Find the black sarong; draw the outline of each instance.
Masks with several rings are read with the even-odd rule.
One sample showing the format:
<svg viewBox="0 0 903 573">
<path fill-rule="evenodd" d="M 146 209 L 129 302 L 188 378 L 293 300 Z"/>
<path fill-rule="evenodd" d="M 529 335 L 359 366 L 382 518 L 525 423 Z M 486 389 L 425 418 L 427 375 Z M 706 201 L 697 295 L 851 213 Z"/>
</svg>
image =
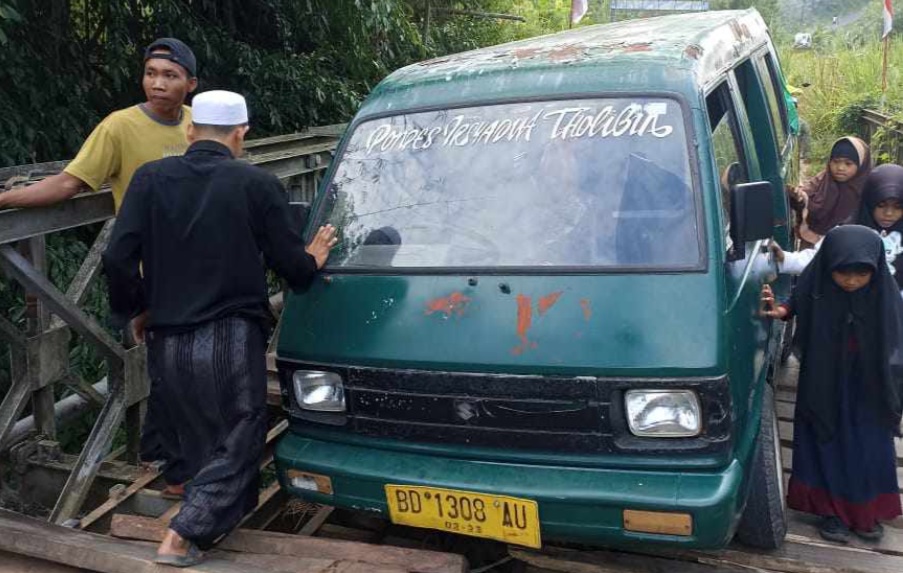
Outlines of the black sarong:
<svg viewBox="0 0 903 573">
<path fill-rule="evenodd" d="M 206 550 L 221 536 L 230 532 L 257 503 L 259 486 L 259 464 L 264 448 L 267 428 L 266 395 L 265 335 L 259 323 L 249 319 L 231 317 L 211 322 L 189 331 L 173 334 L 147 333 L 149 372 L 161 405 L 157 423 L 173 428 L 178 444 L 170 461 L 179 474 L 193 477 L 186 488 L 186 497 L 181 509 L 169 526 L 180 535 Z"/>
</svg>

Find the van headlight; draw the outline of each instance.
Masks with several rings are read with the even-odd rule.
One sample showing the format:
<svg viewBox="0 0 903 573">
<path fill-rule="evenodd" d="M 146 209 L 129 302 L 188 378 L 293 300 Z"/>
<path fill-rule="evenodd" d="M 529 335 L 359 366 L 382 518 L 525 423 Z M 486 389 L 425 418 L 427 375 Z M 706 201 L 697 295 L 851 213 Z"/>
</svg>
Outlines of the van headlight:
<svg viewBox="0 0 903 573">
<path fill-rule="evenodd" d="M 333 372 L 306 370 L 298 370 L 293 373 L 293 382 L 295 399 L 299 407 L 305 410 L 327 412 L 344 412 L 346 409 L 343 382 L 341 376 Z"/>
<path fill-rule="evenodd" d="M 701 417 L 699 401 L 695 392 L 687 390 L 666 391 L 662 390 L 630 390 L 625 393 L 625 403 L 629 428 L 634 435 L 642 437 L 691 437 L 699 435 L 701 430 Z"/>
</svg>

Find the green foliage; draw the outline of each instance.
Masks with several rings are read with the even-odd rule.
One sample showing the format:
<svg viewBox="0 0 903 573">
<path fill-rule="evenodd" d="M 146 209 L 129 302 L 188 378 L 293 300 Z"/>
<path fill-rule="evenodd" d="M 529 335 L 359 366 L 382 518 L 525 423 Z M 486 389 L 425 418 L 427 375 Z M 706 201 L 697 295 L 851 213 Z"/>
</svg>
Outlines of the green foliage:
<svg viewBox="0 0 903 573">
<path fill-rule="evenodd" d="M 801 115 L 809 123 L 813 137 L 813 158 L 817 163 L 826 158 L 834 141 L 844 135 L 861 133 L 861 111 L 866 108 L 879 109 L 893 116 L 902 112 L 903 86 L 899 62 L 903 61 L 903 39 L 894 33 L 889 42 L 889 62 L 886 94 L 882 93 L 883 44 L 880 39 L 880 3 L 875 3 L 867 7 L 855 24 L 836 30 L 822 30 L 817 34 L 813 50 L 794 50 L 787 41 L 779 46 L 782 66 L 788 81 L 793 86 L 802 88 L 799 98 Z M 880 160 L 882 154 L 878 151 L 875 158 Z"/>
<path fill-rule="evenodd" d="M 108 112 L 143 101 L 140 82 L 142 48 L 156 36 L 177 36 L 192 46 L 198 58 L 201 89 L 226 88 L 247 94 L 253 115 L 254 133 L 259 136 L 298 130 L 307 126 L 347 120 L 370 87 L 391 70 L 427 55 L 411 22 L 407 4 L 400 0 L 383 0 L 379 2 L 312 0 L 297 2 L 290 0 L 135 0 L 108 2 L 77 0 L 35 3 L 24 0 L 5 0 L 0 6 L 0 28 L 9 39 L 9 47 L 0 52 L 0 82 L 11 88 L 0 91 L 0 165 L 72 157 L 91 128 Z M 8 8 L 21 17 L 5 20 Z"/>
</svg>

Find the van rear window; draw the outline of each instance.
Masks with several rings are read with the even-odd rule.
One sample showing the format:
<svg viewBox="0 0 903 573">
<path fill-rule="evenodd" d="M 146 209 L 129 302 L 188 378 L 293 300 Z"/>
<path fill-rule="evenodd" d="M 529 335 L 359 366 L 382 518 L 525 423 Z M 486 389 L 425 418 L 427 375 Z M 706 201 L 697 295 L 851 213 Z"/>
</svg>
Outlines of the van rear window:
<svg viewBox="0 0 903 573">
<path fill-rule="evenodd" d="M 700 234 L 681 107 L 672 100 L 632 98 L 555 101 L 492 105 L 404 114 L 370 120 L 358 125 L 340 157 L 320 210 L 318 224 L 330 222 L 340 230 L 341 242 L 327 264 L 332 269 L 498 268 L 569 267 L 616 268 L 698 268 L 701 264 Z"/>
</svg>

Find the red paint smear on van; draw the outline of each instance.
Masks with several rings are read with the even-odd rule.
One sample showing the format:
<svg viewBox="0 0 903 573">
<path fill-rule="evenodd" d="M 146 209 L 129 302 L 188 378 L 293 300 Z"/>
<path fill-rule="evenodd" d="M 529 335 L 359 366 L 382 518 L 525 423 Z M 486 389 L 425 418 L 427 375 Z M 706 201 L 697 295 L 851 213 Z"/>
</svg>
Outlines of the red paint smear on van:
<svg viewBox="0 0 903 573">
<path fill-rule="evenodd" d="M 538 311 L 540 316 L 543 316 L 551 307 L 555 305 L 563 293 L 563 291 L 558 291 L 545 296 L 540 298 L 538 304 Z"/>
<path fill-rule="evenodd" d="M 464 315 L 465 311 L 471 300 L 471 298 L 464 295 L 460 292 L 456 291 L 445 297 L 440 297 L 432 300 L 427 303 L 425 313 L 427 315 L 431 315 L 435 313 L 443 313 L 446 317 L 450 317 L 454 314 L 460 317 Z"/>
<path fill-rule="evenodd" d="M 588 321 L 592 318 L 592 313 L 591 304 L 589 299 L 584 298 L 579 301 L 583 314 L 584 320 Z"/>
<path fill-rule="evenodd" d="M 517 305 L 517 326 L 516 331 L 517 335 L 521 341 L 520 345 L 511 350 L 513 355 L 520 355 L 531 346 L 529 341 L 527 335 L 532 323 L 532 301 L 531 297 L 520 294 L 516 297 Z M 535 347 L 534 343 L 531 347 Z"/>
</svg>

